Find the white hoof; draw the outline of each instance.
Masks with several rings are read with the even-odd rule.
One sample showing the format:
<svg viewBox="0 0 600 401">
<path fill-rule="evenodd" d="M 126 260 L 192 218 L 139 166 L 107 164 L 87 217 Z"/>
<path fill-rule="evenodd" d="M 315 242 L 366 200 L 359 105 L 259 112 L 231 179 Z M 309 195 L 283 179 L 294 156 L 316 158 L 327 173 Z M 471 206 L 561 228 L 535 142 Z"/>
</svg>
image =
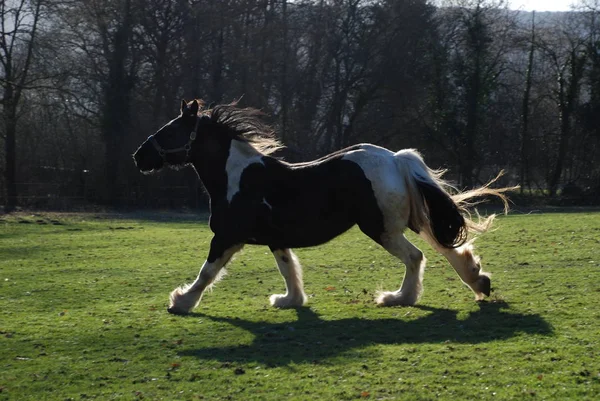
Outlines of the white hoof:
<svg viewBox="0 0 600 401">
<path fill-rule="evenodd" d="M 201 293 L 187 292 L 189 287 L 185 286 L 183 287 L 179 287 L 173 290 L 170 295 L 170 299 L 169 308 L 167 309 L 169 313 L 178 314 L 186 314 L 190 312 L 199 302 L 201 297 Z"/>
<path fill-rule="evenodd" d="M 288 294 L 275 294 L 271 295 L 270 300 L 271 305 L 278 308 L 289 308 L 303 306 L 306 301 L 306 295 L 302 293 L 298 296 L 292 296 Z"/>
<path fill-rule="evenodd" d="M 411 306 L 416 304 L 418 300 L 418 296 L 415 294 L 405 294 L 398 292 L 379 292 L 375 299 L 376 303 L 380 306 Z"/>
</svg>

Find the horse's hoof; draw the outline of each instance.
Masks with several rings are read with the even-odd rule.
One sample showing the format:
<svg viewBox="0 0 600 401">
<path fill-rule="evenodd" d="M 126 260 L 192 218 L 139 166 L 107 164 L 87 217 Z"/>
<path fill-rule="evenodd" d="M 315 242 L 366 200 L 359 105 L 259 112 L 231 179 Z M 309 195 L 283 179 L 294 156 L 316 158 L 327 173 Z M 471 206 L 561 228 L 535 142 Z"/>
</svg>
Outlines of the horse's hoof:
<svg viewBox="0 0 600 401">
<path fill-rule="evenodd" d="M 168 313 L 176 315 L 184 315 L 188 312 L 183 311 L 180 309 L 173 307 L 168 307 L 167 310 Z"/>
<path fill-rule="evenodd" d="M 270 300 L 271 306 L 282 309 L 289 308 L 295 308 L 303 306 L 306 302 L 307 296 L 302 292 L 300 296 L 292 297 L 281 294 L 275 294 L 271 295 Z"/>
</svg>

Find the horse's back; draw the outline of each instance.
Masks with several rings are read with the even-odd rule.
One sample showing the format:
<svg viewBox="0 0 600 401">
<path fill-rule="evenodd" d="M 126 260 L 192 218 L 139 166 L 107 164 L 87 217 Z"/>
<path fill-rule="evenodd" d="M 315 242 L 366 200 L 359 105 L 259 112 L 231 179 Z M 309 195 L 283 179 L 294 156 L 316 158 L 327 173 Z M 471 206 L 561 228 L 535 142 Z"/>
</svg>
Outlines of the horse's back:
<svg viewBox="0 0 600 401">
<path fill-rule="evenodd" d="M 364 174 L 371 184 L 374 190 L 381 192 L 387 192 L 396 190 L 403 186 L 403 180 L 400 179 L 396 157 L 395 153 L 385 148 L 370 144 L 362 144 L 355 149 L 348 152 L 343 156 L 343 160 L 351 161 L 360 166 Z"/>
</svg>

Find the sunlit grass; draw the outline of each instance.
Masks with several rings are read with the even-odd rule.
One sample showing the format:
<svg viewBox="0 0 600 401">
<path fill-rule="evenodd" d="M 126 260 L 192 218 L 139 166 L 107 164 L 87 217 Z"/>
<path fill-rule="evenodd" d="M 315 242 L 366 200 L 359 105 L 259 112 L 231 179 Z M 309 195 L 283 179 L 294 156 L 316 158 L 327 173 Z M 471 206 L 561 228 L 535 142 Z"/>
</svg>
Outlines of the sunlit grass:
<svg viewBox="0 0 600 401">
<path fill-rule="evenodd" d="M 499 217 L 496 229 L 475 242 L 486 270 L 492 271 L 493 292 L 489 302 L 478 304 L 447 263 L 416 237 L 410 237 L 428 256 L 424 294 L 418 307 L 380 309 L 372 302 L 376 289 L 397 289 L 405 271 L 401 264 L 355 229 L 322 247 L 296 250 L 305 268 L 305 287 L 310 297 L 308 307 L 281 311 L 268 306 L 268 295 L 285 290 L 267 247 L 247 247 L 229 267 L 229 274 L 204 299 L 193 315 L 177 318 L 166 313 L 168 294 L 175 286 L 194 279 L 209 247 L 210 233 L 204 221 L 191 221 L 194 217 L 157 219 L 110 218 L 90 215 L 13 215 L 0 218 L 0 400 L 132 399 L 335 400 L 370 399 L 384 400 L 477 399 L 596 399 L 600 391 L 600 213 L 560 213 Z"/>
</svg>

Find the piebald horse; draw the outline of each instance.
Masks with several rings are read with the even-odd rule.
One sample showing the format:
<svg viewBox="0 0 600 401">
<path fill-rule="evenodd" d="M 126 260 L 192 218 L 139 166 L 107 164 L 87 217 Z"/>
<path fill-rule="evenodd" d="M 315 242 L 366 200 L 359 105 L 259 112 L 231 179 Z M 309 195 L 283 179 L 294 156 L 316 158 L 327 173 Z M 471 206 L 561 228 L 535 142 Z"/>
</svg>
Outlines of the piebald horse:
<svg viewBox="0 0 600 401">
<path fill-rule="evenodd" d="M 270 249 L 286 285 L 286 294 L 275 294 L 270 297 L 271 305 L 281 308 L 302 306 L 307 300 L 303 285 L 302 267 L 291 248 L 316 246 L 329 241 L 356 225 L 369 237 L 406 264 L 406 273 L 399 289 L 391 292 L 379 292 L 375 300 L 381 306 L 414 305 L 421 297 L 425 257 L 403 234 L 407 227 L 421 236 L 449 261 L 463 282 L 474 292 L 476 301 L 490 295 L 490 277 L 481 268 L 479 257 L 474 255 L 472 241 L 468 240 L 468 232 L 482 233 L 491 226 L 494 215 L 474 222 L 467 210 L 470 199 L 490 195 L 499 197 L 507 209 L 507 199 L 504 193 L 512 188 L 492 189 L 490 184 L 464 192 L 457 191 L 442 179 L 443 172 L 430 169 L 416 150 L 406 149 L 395 152 L 370 144 L 358 144 L 309 162 L 293 164 L 271 156 L 282 147 L 269 128 L 260 120 L 261 112 L 251 108 L 240 108 L 234 103 L 206 109 L 201 101 L 181 102 L 180 114 L 148 138 L 133 155 L 140 172 L 151 173 L 166 167 L 179 168 L 192 165 L 209 194 L 211 214 L 209 224 L 213 233 L 209 253 L 194 282 L 171 291 L 168 312 L 185 315 L 198 305 L 205 290 L 220 278 L 224 267 L 245 244 L 267 245 Z"/>
</svg>

